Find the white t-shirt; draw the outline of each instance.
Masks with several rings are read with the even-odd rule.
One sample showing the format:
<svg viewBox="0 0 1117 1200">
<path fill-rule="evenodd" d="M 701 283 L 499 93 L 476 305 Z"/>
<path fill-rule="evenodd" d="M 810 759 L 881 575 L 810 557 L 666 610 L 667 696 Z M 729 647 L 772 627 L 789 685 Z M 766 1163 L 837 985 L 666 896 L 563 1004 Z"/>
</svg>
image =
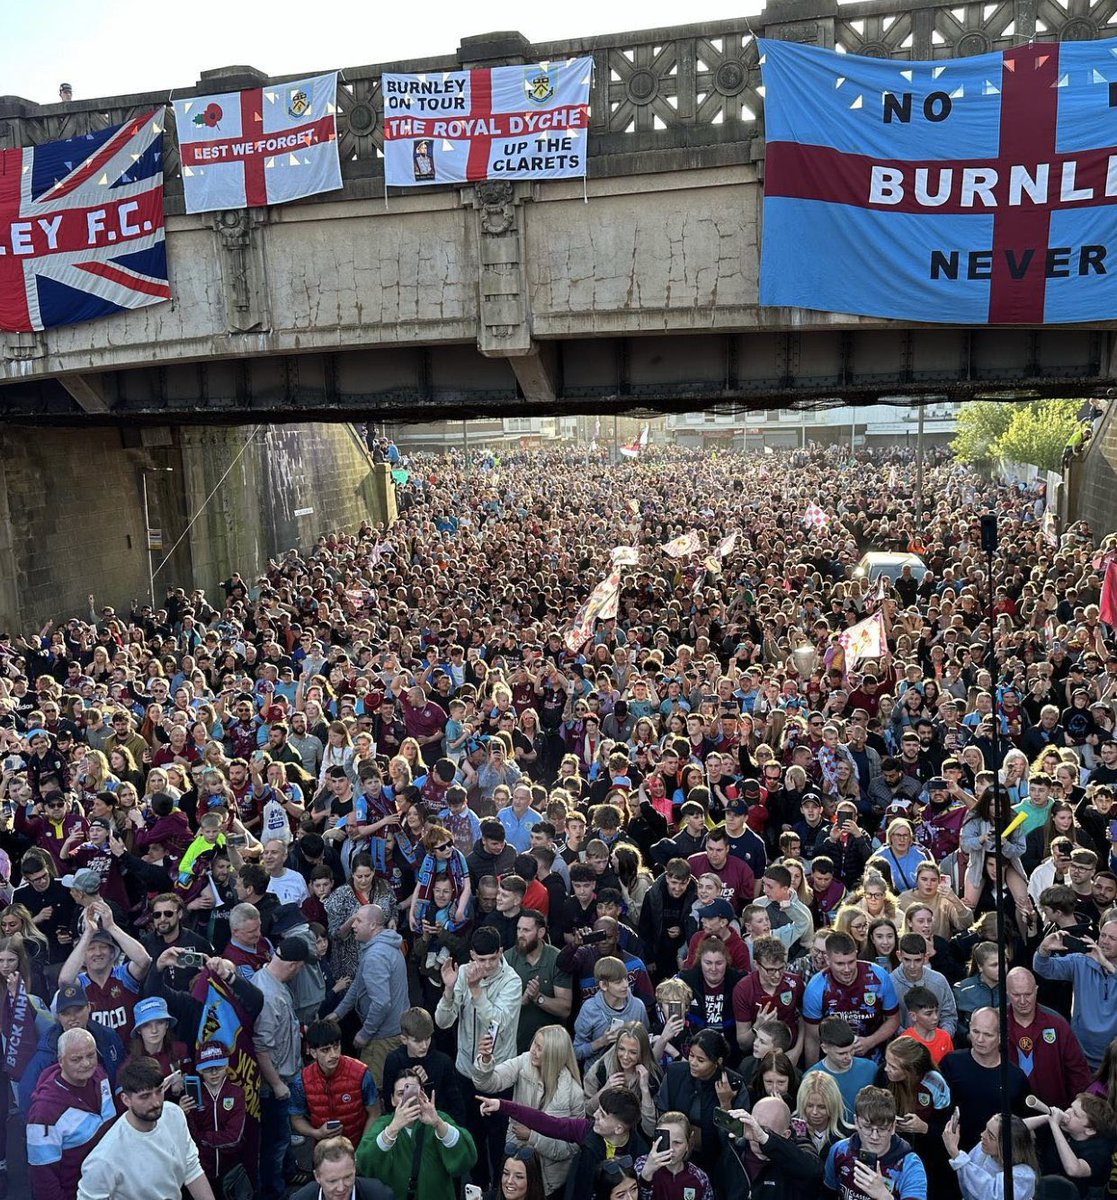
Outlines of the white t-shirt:
<svg viewBox="0 0 1117 1200">
<path fill-rule="evenodd" d="M 270 877 L 267 891 L 276 895 L 281 904 L 293 903 L 300 906 L 310 895 L 305 881 L 302 875 L 293 869 L 286 868 L 279 877 Z"/>
<path fill-rule="evenodd" d="M 78 1190 L 78 1200 L 179 1200 L 182 1189 L 203 1175 L 196 1146 L 190 1134 L 185 1115 L 176 1103 L 165 1102 L 161 1116 L 152 1132 L 140 1132 L 132 1126 L 125 1115 L 120 1117 L 84 1162 Z"/>
</svg>

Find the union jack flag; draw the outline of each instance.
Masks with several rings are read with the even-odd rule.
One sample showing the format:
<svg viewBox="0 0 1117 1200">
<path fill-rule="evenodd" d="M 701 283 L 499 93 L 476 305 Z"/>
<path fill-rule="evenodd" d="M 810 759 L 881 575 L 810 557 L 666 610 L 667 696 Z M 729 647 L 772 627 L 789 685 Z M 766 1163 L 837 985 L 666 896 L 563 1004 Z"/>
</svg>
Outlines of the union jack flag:
<svg viewBox="0 0 1117 1200">
<path fill-rule="evenodd" d="M 162 111 L 134 118 L 121 125 L 68 140 L 0 152 L 0 330 L 31 331 L 84 321 L 170 299 L 165 246 L 163 203 Z"/>
</svg>

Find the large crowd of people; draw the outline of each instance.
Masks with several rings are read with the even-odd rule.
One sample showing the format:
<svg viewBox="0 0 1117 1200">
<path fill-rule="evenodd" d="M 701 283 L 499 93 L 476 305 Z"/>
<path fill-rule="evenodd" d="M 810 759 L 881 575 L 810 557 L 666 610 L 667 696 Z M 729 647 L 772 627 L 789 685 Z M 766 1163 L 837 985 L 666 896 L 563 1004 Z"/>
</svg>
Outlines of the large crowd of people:
<svg viewBox="0 0 1117 1200">
<path fill-rule="evenodd" d="M 23 1136 L 34 1200 L 165 1197 L 326 1200 L 721 1200 L 912 1200 L 1002 1197 L 1002 1144 L 1011 1144 L 1014 1200 L 1030 1200 L 1052 1175 L 1083 1197 L 1107 1195 L 1117 1135 L 1116 639 L 1098 611 L 1110 548 L 1082 525 L 1053 529 L 1037 490 L 983 480 L 939 450 L 929 457 L 919 504 L 910 453 L 815 447 L 757 455 L 656 448 L 616 465 L 575 450 L 410 459 L 394 524 L 332 533 L 211 595 L 185 586 L 125 613 L 95 602 L 82 617 L 0 637 L 0 1082 L 12 1099 L 2 1141 Z M 927 568 L 877 580 L 856 570 L 865 551 L 913 552 Z M 998 908 L 1006 914 L 1008 1042 L 999 1031 Z M 1007 1058 L 1013 1128 L 1002 1140 L 1001 1058 Z M 994 513 L 1000 542 L 991 558 L 981 546 L 980 517 Z M 615 579 L 617 611 L 593 620 L 607 579 Z M 882 642 L 844 636 L 868 616 Z"/>
</svg>

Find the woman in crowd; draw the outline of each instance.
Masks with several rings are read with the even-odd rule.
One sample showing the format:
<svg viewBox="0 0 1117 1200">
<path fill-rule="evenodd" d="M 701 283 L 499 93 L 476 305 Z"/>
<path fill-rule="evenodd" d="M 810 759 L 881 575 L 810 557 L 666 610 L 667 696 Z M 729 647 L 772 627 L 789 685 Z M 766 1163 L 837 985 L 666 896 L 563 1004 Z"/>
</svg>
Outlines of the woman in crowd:
<svg viewBox="0 0 1117 1200">
<path fill-rule="evenodd" d="M 602 1091 L 609 1086 L 626 1086 L 639 1096 L 641 1103 L 641 1129 L 650 1138 L 654 1132 L 656 1112 L 654 1096 L 658 1086 L 661 1073 L 653 1055 L 648 1033 L 643 1024 L 635 1021 L 623 1025 L 610 1049 L 587 1070 L 584 1082 L 585 1110 L 593 1111 Z"/>
<path fill-rule="evenodd" d="M 500 1166 L 499 1183 L 488 1194 L 488 1200 L 545 1200 L 551 1193 L 546 1186 L 540 1156 L 532 1146 L 510 1142 L 505 1148 L 503 1160 Z"/>
<path fill-rule="evenodd" d="M 717 1159 L 721 1143 L 714 1117 L 715 1108 L 727 1109 L 737 1107 L 744 1093 L 741 1077 L 729 1068 L 730 1048 L 723 1034 L 712 1029 L 700 1029 L 691 1039 L 687 1060 L 667 1066 L 655 1103 L 659 1112 L 680 1111 L 690 1115 L 695 1129 L 696 1144 L 694 1161 L 705 1169 L 712 1169 Z"/>
<path fill-rule="evenodd" d="M 951 1182 L 948 1164 L 942 1149 L 942 1134 L 951 1112 L 952 1099 L 949 1086 L 935 1067 L 929 1049 L 914 1037 L 901 1035 L 885 1047 L 884 1064 L 878 1076 L 878 1084 L 890 1091 L 896 1102 L 898 1133 L 910 1143 L 923 1162 L 933 1186 L 943 1186 L 949 1191 Z"/>
<path fill-rule="evenodd" d="M 511 1088 L 516 1103 L 543 1111 L 560 1118 L 583 1118 L 588 1108 L 570 1035 L 560 1025 L 546 1025 L 536 1033 L 528 1051 L 502 1063 L 494 1063 L 492 1038 L 483 1037 L 473 1068 L 473 1078 L 478 1090 L 489 1093 L 504 1092 Z M 539 1157 L 546 1194 L 550 1195 L 564 1186 L 576 1148 L 569 1142 L 540 1134 L 510 1121 L 509 1134 L 511 1138 L 530 1147 Z M 595 1105 L 600 1093 L 594 1097 Z"/>
<path fill-rule="evenodd" d="M 851 1130 L 844 1122 L 844 1103 L 835 1078 L 823 1071 L 811 1071 L 804 1075 L 797 1092 L 792 1125 L 794 1135 L 812 1148 L 821 1160 L 825 1161 L 831 1147 L 837 1142 L 851 1135 Z"/>
</svg>

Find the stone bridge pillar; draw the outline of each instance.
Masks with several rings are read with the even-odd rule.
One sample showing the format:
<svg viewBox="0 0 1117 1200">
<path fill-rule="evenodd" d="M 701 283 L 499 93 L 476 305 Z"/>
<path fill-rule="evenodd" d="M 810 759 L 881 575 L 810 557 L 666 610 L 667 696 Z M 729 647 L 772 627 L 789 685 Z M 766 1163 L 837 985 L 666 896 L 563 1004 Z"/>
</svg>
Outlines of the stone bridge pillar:
<svg viewBox="0 0 1117 1200">
<path fill-rule="evenodd" d="M 555 370 L 558 358 L 553 346 L 537 342 L 532 336 L 530 305 L 525 271 L 524 204 L 532 199 L 531 183 L 485 180 L 472 188 L 473 233 L 477 237 L 480 326 L 477 346 L 484 356 L 507 358 L 525 398 L 532 403 L 554 404 L 557 392 Z M 518 64 L 528 61 L 529 42 L 522 34 L 509 32 L 482 35 L 463 40 L 457 53 L 464 69 Z"/>
</svg>

